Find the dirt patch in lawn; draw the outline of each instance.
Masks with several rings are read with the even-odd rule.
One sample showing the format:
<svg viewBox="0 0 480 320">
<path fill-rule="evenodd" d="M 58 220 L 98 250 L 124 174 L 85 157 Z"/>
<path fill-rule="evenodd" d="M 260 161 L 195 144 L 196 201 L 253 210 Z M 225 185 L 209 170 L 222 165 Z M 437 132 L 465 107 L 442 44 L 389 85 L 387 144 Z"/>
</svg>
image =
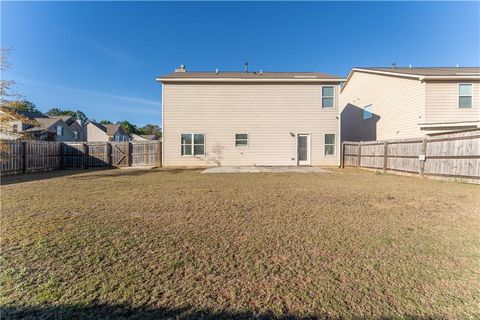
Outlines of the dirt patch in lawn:
<svg viewBox="0 0 480 320">
<path fill-rule="evenodd" d="M 479 235 L 479 186 L 380 174 L 349 169 L 325 174 L 264 173 L 203 175 L 196 171 L 150 170 L 134 174 L 119 169 L 54 177 L 50 179 L 10 184 L 2 187 L 0 304 L 5 318 L 181 318 L 316 318 L 472 318 L 480 316 Z"/>
</svg>

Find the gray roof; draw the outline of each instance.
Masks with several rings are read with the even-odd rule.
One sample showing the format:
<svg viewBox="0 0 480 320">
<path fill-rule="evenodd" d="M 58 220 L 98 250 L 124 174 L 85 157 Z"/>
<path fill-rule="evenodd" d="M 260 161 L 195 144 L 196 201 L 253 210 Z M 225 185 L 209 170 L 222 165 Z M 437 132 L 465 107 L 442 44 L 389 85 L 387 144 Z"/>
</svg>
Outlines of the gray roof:
<svg viewBox="0 0 480 320">
<path fill-rule="evenodd" d="M 295 79 L 299 80 L 304 79 L 339 79 L 340 82 L 343 78 L 338 76 L 316 72 L 263 72 L 261 73 L 256 71 L 245 73 L 247 72 L 241 72 L 221 71 L 217 74 L 216 72 L 194 71 L 188 71 L 184 72 L 174 72 L 158 78 L 173 79 L 196 79 L 198 78 L 223 79 Z"/>
<path fill-rule="evenodd" d="M 477 75 L 480 76 L 480 67 L 416 67 L 394 67 L 396 68 L 388 67 L 357 67 L 356 69 L 362 69 L 402 74 L 425 76 L 473 76 Z"/>
<path fill-rule="evenodd" d="M 107 130 L 103 130 L 109 135 L 113 136 L 121 127 L 121 125 L 119 124 L 103 124 L 105 125 L 101 125 Z"/>
<path fill-rule="evenodd" d="M 141 137 L 146 139 L 149 140 L 156 140 L 156 136 L 154 135 L 140 135 Z"/>
<path fill-rule="evenodd" d="M 48 116 L 49 118 L 56 119 L 61 119 L 68 125 L 69 125 L 76 120 L 71 116 L 67 115 L 62 115 L 58 116 Z"/>
<path fill-rule="evenodd" d="M 45 118 L 41 117 L 39 118 L 34 118 L 34 119 L 39 125 L 38 127 L 46 129 L 50 128 L 53 125 L 61 119 L 53 118 Z"/>
</svg>

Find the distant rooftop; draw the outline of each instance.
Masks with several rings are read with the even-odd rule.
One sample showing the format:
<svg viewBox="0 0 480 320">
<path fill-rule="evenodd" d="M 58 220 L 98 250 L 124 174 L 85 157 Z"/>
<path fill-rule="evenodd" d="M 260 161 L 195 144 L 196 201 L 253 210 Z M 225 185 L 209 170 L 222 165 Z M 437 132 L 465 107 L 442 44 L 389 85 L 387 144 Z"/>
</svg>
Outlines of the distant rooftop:
<svg viewBox="0 0 480 320">
<path fill-rule="evenodd" d="M 476 76 L 474 75 L 480 76 L 480 67 L 411 67 L 413 68 L 405 67 L 357 67 L 353 69 L 359 69 L 377 71 L 394 73 L 411 75 L 428 76 Z"/>
</svg>

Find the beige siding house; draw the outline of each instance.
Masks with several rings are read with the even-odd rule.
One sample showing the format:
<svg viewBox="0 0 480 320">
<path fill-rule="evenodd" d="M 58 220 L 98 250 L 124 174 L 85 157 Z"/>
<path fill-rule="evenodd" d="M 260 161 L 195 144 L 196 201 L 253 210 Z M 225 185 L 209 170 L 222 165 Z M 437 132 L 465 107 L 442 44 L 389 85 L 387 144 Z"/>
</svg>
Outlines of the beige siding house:
<svg viewBox="0 0 480 320">
<path fill-rule="evenodd" d="M 101 124 L 93 122 L 88 122 L 86 126 L 87 136 L 87 141 L 91 142 L 112 141 L 127 141 L 131 140 L 128 134 L 120 124 Z"/>
<path fill-rule="evenodd" d="M 339 83 L 345 79 L 326 74 L 302 72 L 297 73 L 251 72 L 190 72 L 181 67 L 171 74 L 156 79 L 162 83 L 163 117 L 163 165 L 197 167 L 231 165 L 239 166 L 246 165 L 290 166 L 303 165 L 335 165 L 339 163 Z"/>
<path fill-rule="evenodd" d="M 430 134 L 476 128 L 480 127 L 480 68 L 457 68 L 353 68 L 341 90 L 340 104 L 341 108 L 341 129 L 343 141 L 377 140 L 418 137 Z"/>
</svg>

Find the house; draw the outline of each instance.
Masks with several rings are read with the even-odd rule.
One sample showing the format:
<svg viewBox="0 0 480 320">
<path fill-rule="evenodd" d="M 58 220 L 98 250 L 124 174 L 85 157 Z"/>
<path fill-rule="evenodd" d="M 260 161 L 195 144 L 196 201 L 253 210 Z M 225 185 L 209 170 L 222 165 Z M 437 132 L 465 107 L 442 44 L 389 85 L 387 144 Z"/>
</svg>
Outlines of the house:
<svg viewBox="0 0 480 320">
<path fill-rule="evenodd" d="M 340 96 L 341 114 L 341 132 L 343 141 L 362 141 L 420 137 L 432 134 L 480 127 L 480 67 L 469 67 L 401 68 L 392 68 L 353 68 L 349 74 L 346 81 L 342 87 Z"/>
<path fill-rule="evenodd" d="M 0 121 L 0 139 L 5 140 L 14 140 L 18 139 L 22 137 L 22 132 L 24 128 L 21 118 L 13 112 L 8 112 L 8 110 L 2 110 L 3 108 L 0 111 L 0 117 L 2 121 Z"/>
<path fill-rule="evenodd" d="M 101 124 L 93 122 L 88 122 L 86 126 L 87 130 L 87 141 L 95 141 L 93 142 L 102 141 L 129 141 L 130 137 L 123 127 L 119 124 Z"/>
<path fill-rule="evenodd" d="M 29 127 L 23 130 L 24 132 L 32 134 L 36 139 L 41 140 L 64 141 L 74 141 L 75 137 L 74 133 L 66 123 L 60 118 L 52 118 L 43 116 L 28 117 L 32 119 L 38 124 L 35 126 Z"/>
<path fill-rule="evenodd" d="M 154 135 L 145 135 L 133 134 L 133 132 L 130 136 L 131 140 L 136 141 L 148 141 L 157 140 L 156 136 Z"/>
<path fill-rule="evenodd" d="M 69 127 L 72 131 L 74 135 L 74 140 L 72 141 L 86 141 L 86 125 L 82 124 L 81 120 L 77 120 L 73 117 L 68 115 L 63 115 L 61 116 L 48 116 L 49 118 L 56 119 L 62 119 Z"/>
<path fill-rule="evenodd" d="M 164 166 L 188 166 L 197 167 L 231 165 L 280 165 L 284 166 L 307 165 L 335 165 L 339 163 L 339 96 L 341 77 L 315 72 L 261 72 L 189 72 L 182 66 L 173 73 L 157 78 L 162 84 L 163 153 L 162 160 Z"/>
</svg>

